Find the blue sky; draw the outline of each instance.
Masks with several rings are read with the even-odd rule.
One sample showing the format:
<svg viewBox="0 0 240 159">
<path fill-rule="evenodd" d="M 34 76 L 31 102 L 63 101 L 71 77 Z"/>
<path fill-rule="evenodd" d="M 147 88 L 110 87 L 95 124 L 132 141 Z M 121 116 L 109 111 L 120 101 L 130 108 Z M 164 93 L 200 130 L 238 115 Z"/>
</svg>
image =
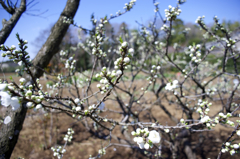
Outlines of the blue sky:
<svg viewBox="0 0 240 159">
<path fill-rule="evenodd" d="M 49 10 L 40 17 L 36 16 L 32 16 L 25 14 L 22 16 L 9 37 L 5 43 L 7 46 L 16 45 L 17 47 L 17 42 L 15 34 L 19 33 L 22 38 L 29 41 L 29 47 L 28 51 L 34 58 L 34 52 L 37 52 L 35 46 L 31 44 L 39 35 L 40 31 L 49 27 L 56 22 L 63 9 L 65 5 L 67 0 L 38 0 L 39 3 L 25 13 L 38 14 L 47 10 Z M 194 23 L 198 16 L 205 15 L 205 23 L 213 23 L 213 18 L 216 14 L 220 20 L 227 19 L 225 20 L 240 21 L 240 0 L 188 0 L 185 4 L 181 5 L 182 12 L 179 17 L 186 22 L 190 22 Z M 95 18 L 100 18 L 106 15 L 115 14 L 119 10 L 123 11 L 124 4 L 130 1 L 126 0 L 81 0 L 79 8 L 77 13 L 74 19 L 77 24 L 82 26 L 86 28 L 91 28 L 90 16 L 93 12 L 95 14 Z M 130 28 L 136 28 L 137 26 L 136 21 L 146 24 L 146 22 L 153 19 L 154 13 L 154 6 L 152 0 L 137 0 L 136 4 L 130 12 L 118 18 L 112 20 L 111 23 L 119 23 L 126 22 Z M 161 14 L 164 16 L 164 11 L 169 5 L 176 6 L 177 0 L 158 0 Z M 0 17 L 1 21 L 4 18 L 8 20 L 11 16 L 4 10 L 0 8 Z M 0 28 L 2 28 L 1 24 Z"/>
</svg>

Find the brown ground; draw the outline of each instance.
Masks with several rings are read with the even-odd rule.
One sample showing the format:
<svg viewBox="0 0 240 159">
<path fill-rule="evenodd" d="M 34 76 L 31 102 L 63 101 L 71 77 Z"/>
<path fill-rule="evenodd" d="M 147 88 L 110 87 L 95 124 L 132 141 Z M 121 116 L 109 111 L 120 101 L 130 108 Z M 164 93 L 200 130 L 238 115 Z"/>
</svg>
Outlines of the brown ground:
<svg viewBox="0 0 240 159">
<path fill-rule="evenodd" d="M 45 116 L 31 110 L 27 115 L 17 144 L 11 158 L 14 159 L 20 157 L 27 159 L 49 159 L 54 158 L 50 147 L 54 146 L 56 143 L 60 145 L 64 144 L 63 138 L 66 133 L 68 128 L 72 127 L 75 132 L 73 137 L 73 141 L 65 147 L 67 150 L 63 158 L 72 159 L 85 159 L 89 158 L 89 155 L 96 156 L 98 151 L 101 147 L 101 145 L 107 145 L 107 141 L 100 140 L 86 130 L 82 122 L 78 122 L 65 114 L 57 114 L 55 113 Z M 212 131 L 194 134 L 192 138 L 192 146 L 196 151 L 199 158 L 216 158 L 218 154 L 221 145 L 228 137 L 233 129 L 219 125 Z M 129 148 L 115 147 L 111 147 L 107 149 L 106 155 L 100 158 L 107 159 L 130 159 L 145 158 L 144 156 Z M 173 124 L 168 118 L 166 114 L 157 106 L 153 106 L 151 110 L 152 114 L 160 123 L 169 125 Z M 172 105 L 168 105 L 167 109 L 180 119 L 182 116 L 181 109 L 176 110 L 176 108 Z M 220 105 L 216 104 L 211 107 L 211 112 L 215 113 L 220 109 Z M 169 149 L 163 148 L 163 158 L 168 158 Z M 113 133 L 114 134 L 121 137 L 120 127 L 116 127 Z M 112 101 L 105 102 L 107 108 L 113 109 L 114 106 Z M 222 158 L 240 158 L 240 155 L 230 156 L 227 154 L 222 156 Z M 116 116 L 116 114 L 108 114 L 108 118 L 112 118 L 118 120 L 120 116 Z M 140 114 L 147 119 L 147 111 Z M 138 86 L 144 85 L 144 81 L 139 80 Z M 179 158 L 185 158 L 187 157 L 180 153 Z M 147 94 L 146 98 L 151 99 L 151 95 Z M 114 138 L 111 142 L 118 143 Z M 16 81 L 19 78 L 13 77 Z M 0 111 L 4 113 L 4 108 Z M 8 78 L 9 74 L 5 74 Z M 44 80 L 42 80 L 43 84 Z"/>
</svg>

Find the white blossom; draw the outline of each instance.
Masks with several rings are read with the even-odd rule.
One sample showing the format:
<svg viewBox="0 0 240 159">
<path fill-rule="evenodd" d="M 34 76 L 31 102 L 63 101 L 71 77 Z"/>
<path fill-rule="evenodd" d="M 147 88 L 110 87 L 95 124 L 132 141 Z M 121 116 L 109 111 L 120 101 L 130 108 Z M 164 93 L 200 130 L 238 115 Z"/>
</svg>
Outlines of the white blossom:
<svg viewBox="0 0 240 159">
<path fill-rule="evenodd" d="M 236 133 L 239 137 L 240 135 L 240 131 L 239 129 Z"/>
<path fill-rule="evenodd" d="M 153 130 L 149 132 L 149 134 L 148 139 L 152 141 L 152 143 L 159 143 L 161 138 L 160 137 L 159 133 L 155 130 Z"/>
<path fill-rule="evenodd" d="M 121 75 L 122 73 L 122 71 L 121 70 L 117 70 L 116 75 Z"/>
<path fill-rule="evenodd" d="M 0 92 L 1 99 L 1 103 L 3 106 L 8 107 L 10 105 L 11 105 L 13 110 L 17 110 L 20 106 L 20 105 L 19 101 L 17 97 L 12 97 L 6 92 Z"/>
<path fill-rule="evenodd" d="M 20 66 L 22 66 L 22 61 L 19 61 L 18 64 Z"/>
<path fill-rule="evenodd" d="M 127 51 L 132 54 L 133 52 L 134 54 L 134 50 L 135 49 L 131 48 Z"/>
<path fill-rule="evenodd" d="M 165 132 L 168 133 L 171 131 L 168 129 L 164 129 Z"/>
<path fill-rule="evenodd" d="M 19 81 L 22 85 L 23 84 L 26 82 L 26 79 L 24 78 L 20 78 Z"/>
<path fill-rule="evenodd" d="M 8 84 L 0 84 L 0 91 L 3 91 L 7 88 Z"/>
<path fill-rule="evenodd" d="M 125 48 L 129 45 L 128 44 L 127 42 L 123 42 L 122 45 L 123 48 Z"/>
<path fill-rule="evenodd" d="M 81 101 L 79 100 L 81 99 L 77 98 L 73 101 L 77 104 Z"/>
<path fill-rule="evenodd" d="M 145 149 L 149 149 L 150 145 L 147 143 L 145 143 L 144 146 Z"/>
<path fill-rule="evenodd" d="M 76 106 L 76 111 L 80 111 L 81 109 L 81 107 L 79 105 L 77 108 Z"/>
<path fill-rule="evenodd" d="M 239 149 L 239 145 L 237 144 L 235 144 L 233 145 L 234 149 Z"/>
<path fill-rule="evenodd" d="M 178 82 L 177 80 L 172 81 L 174 82 L 168 83 L 167 84 L 165 88 L 167 90 L 171 91 L 176 88 L 177 88 Z"/>
<path fill-rule="evenodd" d="M 209 116 L 203 116 L 205 117 L 201 118 L 200 122 L 203 122 L 204 123 L 209 121 L 210 120 Z"/>
<path fill-rule="evenodd" d="M 131 60 L 127 57 L 125 57 L 124 60 L 125 63 L 129 63 L 130 61 Z"/>
<path fill-rule="evenodd" d="M 33 103 L 34 102 L 27 102 L 26 106 L 29 108 L 32 107 Z"/>
<path fill-rule="evenodd" d="M 41 104 L 37 104 L 36 107 L 36 109 L 38 109 L 42 108 L 42 105 Z"/>
</svg>

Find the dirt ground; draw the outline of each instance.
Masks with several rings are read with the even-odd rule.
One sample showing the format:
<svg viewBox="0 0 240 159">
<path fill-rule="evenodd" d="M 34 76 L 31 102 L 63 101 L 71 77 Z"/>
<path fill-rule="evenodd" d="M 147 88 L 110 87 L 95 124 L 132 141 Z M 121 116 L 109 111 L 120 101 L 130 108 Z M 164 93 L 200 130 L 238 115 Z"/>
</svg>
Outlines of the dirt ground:
<svg viewBox="0 0 240 159">
<path fill-rule="evenodd" d="M 52 112 L 52 113 L 44 116 L 42 111 L 36 112 L 31 109 L 28 113 L 24 123 L 23 128 L 20 134 L 19 139 L 11 158 L 16 159 L 20 157 L 27 159 L 53 159 L 53 153 L 50 148 L 56 144 L 60 145 L 64 145 L 63 138 L 67 131 L 70 126 L 75 131 L 72 142 L 66 146 L 67 151 L 64 155 L 63 159 L 85 159 L 89 158 L 89 155 L 96 156 L 98 151 L 101 147 L 101 145 L 107 145 L 108 141 L 100 140 L 87 130 L 85 128 L 83 120 L 79 122 L 65 114 Z M 214 128 L 214 131 L 196 133 L 192 135 L 192 149 L 195 149 L 198 158 L 212 158 L 210 159 L 217 158 L 221 145 L 228 137 L 233 129 L 219 125 Z M 107 159 L 137 159 L 146 158 L 135 150 L 128 148 L 119 147 L 115 146 L 116 147 L 111 147 L 106 150 L 106 154 L 100 158 Z M 163 125 L 172 125 L 172 122 L 159 106 L 153 106 L 150 110 L 155 118 Z M 165 103 L 169 111 L 175 115 L 178 119 L 182 118 L 182 114 L 181 109 L 177 109 L 173 106 Z M 216 104 L 211 107 L 212 115 L 220 110 L 220 105 Z M 117 126 L 114 131 L 113 134 L 121 137 L 121 127 Z M 222 156 L 222 158 L 240 158 L 239 154 L 231 156 L 227 153 Z M 163 148 L 163 158 L 169 158 L 169 151 L 167 148 Z M 106 108 L 112 109 L 114 106 L 112 101 L 105 101 Z M 108 113 L 108 118 L 112 118 L 119 121 L 120 117 L 114 114 Z M 143 118 L 148 116 L 148 112 L 143 112 L 140 116 Z M 183 159 L 187 157 L 182 152 L 178 157 Z M 138 85 L 141 86 L 145 81 L 138 80 Z M 112 139 L 112 143 L 118 143 L 118 140 Z M 151 100 L 152 98 L 150 94 L 145 97 Z M 18 80 L 20 78 L 13 76 L 14 80 Z M 12 75 L 10 74 L 5 74 L 6 78 Z M 1 115 L 5 109 L 1 107 Z M 41 83 L 46 84 L 42 78 Z M 102 116 L 104 116 L 103 112 Z"/>
</svg>

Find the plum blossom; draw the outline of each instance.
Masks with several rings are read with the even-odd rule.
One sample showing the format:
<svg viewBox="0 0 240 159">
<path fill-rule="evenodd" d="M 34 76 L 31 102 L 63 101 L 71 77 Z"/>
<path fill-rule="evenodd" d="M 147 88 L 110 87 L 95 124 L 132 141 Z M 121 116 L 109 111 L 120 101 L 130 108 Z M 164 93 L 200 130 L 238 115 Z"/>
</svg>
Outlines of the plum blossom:
<svg viewBox="0 0 240 159">
<path fill-rule="evenodd" d="M 203 116 L 205 117 L 201 118 L 200 122 L 203 122 L 204 123 L 209 121 L 210 120 L 209 116 Z"/>
<path fill-rule="evenodd" d="M 136 132 L 134 131 L 130 133 L 134 136 L 138 136 L 139 137 L 134 137 L 133 140 L 134 142 L 138 142 L 136 143 L 138 144 L 140 149 L 148 149 L 153 147 L 153 143 L 159 143 L 161 138 L 160 137 L 159 133 L 155 130 L 153 130 L 149 132 L 148 128 L 144 128 L 144 129 L 137 128 Z"/>
<path fill-rule="evenodd" d="M 36 109 L 38 109 L 42 108 L 42 105 L 41 104 L 37 104 L 36 107 Z"/>
<path fill-rule="evenodd" d="M 149 149 L 150 145 L 147 143 L 145 143 L 144 146 L 145 149 Z"/>
<path fill-rule="evenodd" d="M 121 70 L 117 70 L 116 75 L 121 75 L 122 73 L 122 71 Z"/>
<path fill-rule="evenodd" d="M 159 143 L 161 138 L 160 137 L 159 133 L 155 130 L 153 130 L 149 132 L 149 137 L 147 138 L 153 142 L 151 143 Z"/>
<path fill-rule="evenodd" d="M 236 133 L 239 137 L 240 135 L 240 131 L 239 129 Z"/>
<path fill-rule="evenodd" d="M 139 145 L 140 149 L 143 149 L 145 144 L 143 138 L 142 137 L 138 137 L 137 140 L 137 144 Z"/>
<path fill-rule="evenodd" d="M 167 84 L 165 88 L 167 90 L 171 91 L 176 88 L 177 88 L 178 82 L 177 80 L 172 81 L 174 82 L 168 83 Z"/>
<path fill-rule="evenodd" d="M 233 147 L 235 149 L 239 149 L 239 145 L 238 144 L 234 144 Z"/>
<path fill-rule="evenodd" d="M 81 101 L 79 100 L 81 99 L 77 98 L 73 101 L 77 104 Z"/>
<path fill-rule="evenodd" d="M 6 89 L 8 85 L 6 84 L 0 84 L 0 91 L 4 91 Z"/>
<path fill-rule="evenodd" d="M 1 99 L 1 104 L 6 107 L 9 107 L 7 106 L 11 105 L 13 110 L 17 110 L 20 106 L 19 99 L 16 97 L 12 97 L 6 92 L 1 91 L 0 93 Z"/>
<path fill-rule="evenodd" d="M 76 111 L 80 111 L 81 109 L 81 107 L 79 105 L 77 108 L 76 106 Z"/>
</svg>

